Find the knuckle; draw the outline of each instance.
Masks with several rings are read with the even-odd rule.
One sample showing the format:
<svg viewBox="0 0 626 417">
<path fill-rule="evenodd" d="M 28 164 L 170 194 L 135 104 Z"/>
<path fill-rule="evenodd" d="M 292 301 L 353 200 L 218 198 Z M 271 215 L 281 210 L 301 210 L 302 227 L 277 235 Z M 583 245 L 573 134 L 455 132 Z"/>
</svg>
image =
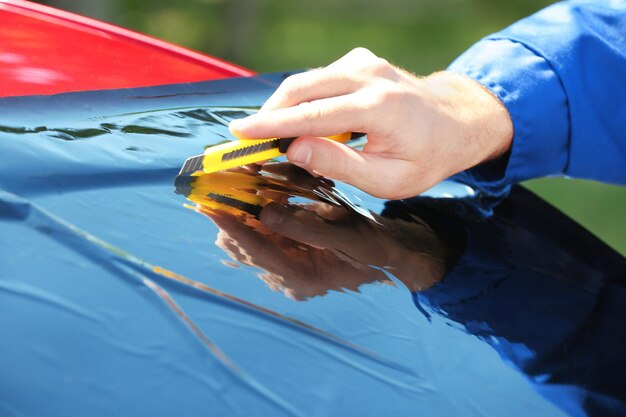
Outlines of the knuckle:
<svg viewBox="0 0 626 417">
<path fill-rule="evenodd" d="M 353 71 L 360 72 L 369 75 L 371 72 L 372 67 L 376 65 L 382 58 L 377 57 L 376 55 L 366 48 L 359 47 L 354 49 L 346 55 Z"/>
<path fill-rule="evenodd" d="M 348 54 L 353 56 L 365 58 L 376 58 L 376 55 L 368 49 L 364 47 L 356 47 L 351 50 Z"/>
<path fill-rule="evenodd" d="M 369 50 L 362 47 L 357 47 L 348 53 L 345 57 L 351 61 L 352 69 L 366 76 L 392 79 L 393 80 L 397 80 L 399 76 L 396 67 L 383 58 L 379 57 Z"/>
<path fill-rule="evenodd" d="M 316 102 L 310 102 L 306 103 L 306 105 L 307 109 L 306 113 L 308 121 L 315 122 L 319 120 L 319 119 L 323 117 L 323 110 L 321 105 L 320 105 Z"/>
<path fill-rule="evenodd" d="M 301 77 L 298 73 L 297 75 L 293 75 L 287 78 L 281 83 L 280 87 L 276 92 L 281 95 L 283 99 L 287 100 L 287 101 L 294 97 L 297 93 L 298 89 L 302 82 Z"/>
<path fill-rule="evenodd" d="M 369 65 L 368 69 L 371 74 L 379 77 L 384 78 L 395 79 L 397 74 L 394 66 L 389 63 L 385 58 L 376 57 Z"/>
<path fill-rule="evenodd" d="M 406 93 L 401 86 L 391 82 L 379 83 L 369 88 L 362 91 L 360 96 L 359 111 L 365 120 L 376 120 L 379 124 L 382 117 L 388 122 L 387 118 L 397 119 L 398 115 L 403 114 L 404 107 L 407 106 L 406 99 Z"/>
<path fill-rule="evenodd" d="M 403 100 L 404 90 L 395 84 L 390 82 L 385 82 L 380 85 L 377 92 L 377 96 L 379 101 L 386 104 L 395 103 Z"/>
<path fill-rule="evenodd" d="M 282 81 L 281 86 L 287 89 L 293 88 L 297 85 L 299 84 L 299 80 L 301 79 L 302 75 L 303 74 L 293 74 L 295 75 L 291 75 Z"/>
<path fill-rule="evenodd" d="M 319 104 L 315 102 L 304 102 L 297 105 L 301 110 L 301 119 L 305 126 L 305 134 L 310 134 L 313 130 L 315 124 L 322 118 L 324 113 L 323 110 Z"/>
<path fill-rule="evenodd" d="M 265 119 L 265 125 L 269 126 L 273 126 L 281 123 L 282 121 L 280 114 L 280 113 L 272 111 L 264 114 L 263 118 Z"/>
<path fill-rule="evenodd" d="M 364 91 L 361 97 L 361 105 L 364 111 L 376 111 L 378 112 L 389 109 L 391 105 L 395 108 L 395 104 L 403 99 L 403 91 L 397 86 L 392 83 L 379 83 Z"/>
</svg>

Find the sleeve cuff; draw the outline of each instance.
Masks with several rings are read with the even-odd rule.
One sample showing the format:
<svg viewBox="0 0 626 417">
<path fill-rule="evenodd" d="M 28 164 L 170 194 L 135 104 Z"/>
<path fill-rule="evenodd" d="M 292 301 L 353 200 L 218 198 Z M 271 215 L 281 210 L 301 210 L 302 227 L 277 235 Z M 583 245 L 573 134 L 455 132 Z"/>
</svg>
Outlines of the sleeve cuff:
<svg viewBox="0 0 626 417">
<path fill-rule="evenodd" d="M 529 179 L 545 176 L 563 174 L 568 162 L 569 132 L 569 119 L 567 99 L 560 80 L 548 62 L 542 57 L 523 44 L 509 39 L 487 38 L 476 44 L 453 62 L 447 70 L 468 76 L 480 83 L 500 99 L 508 110 L 513 123 L 514 133 L 513 143 L 510 152 L 496 160 L 490 161 L 459 174 L 457 179 L 470 184 L 489 195 L 498 196 L 506 194 L 512 184 Z"/>
</svg>

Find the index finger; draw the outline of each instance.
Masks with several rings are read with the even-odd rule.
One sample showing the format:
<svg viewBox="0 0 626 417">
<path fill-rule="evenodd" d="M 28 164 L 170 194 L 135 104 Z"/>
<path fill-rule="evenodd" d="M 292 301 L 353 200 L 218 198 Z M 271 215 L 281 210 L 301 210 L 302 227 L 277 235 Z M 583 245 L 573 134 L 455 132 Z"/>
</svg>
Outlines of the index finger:
<svg viewBox="0 0 626 417">
<path fill-rule="evenodd" d="M 357 93 L 350 94 L 302 103 L 297 106 L 260 112 L 243 119 L 233 120 L 229 126 L 232 134 L 240 138 L 265 138 L 311 136 L 329 136 L 347 132 L 367 132 L 365 124 L 367 110 Z"/>
</svg>

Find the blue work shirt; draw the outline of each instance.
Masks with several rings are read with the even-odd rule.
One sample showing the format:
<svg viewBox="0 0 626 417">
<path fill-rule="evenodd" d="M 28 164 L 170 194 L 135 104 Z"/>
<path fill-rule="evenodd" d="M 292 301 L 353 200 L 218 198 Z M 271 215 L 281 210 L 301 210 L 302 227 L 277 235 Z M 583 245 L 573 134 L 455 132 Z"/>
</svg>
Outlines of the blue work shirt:
<svg viewBox="0 0 626 417">
<path fill-rule="evenodd" d="M 537 177 L 561 175 L 626 185 L 626 0 L 585 1 L 579 0 L 555 4 L 499 32 L 481 40 L 451 64 L 448 70 L 466 75 L 478 81 L 496 95 L 508 108 L 514 127 L 512 151 L 502 157 L 462 173 L 456 178 L 474 185 L 493 196 L 506 194 L 511 184 Z"/>
</svg>

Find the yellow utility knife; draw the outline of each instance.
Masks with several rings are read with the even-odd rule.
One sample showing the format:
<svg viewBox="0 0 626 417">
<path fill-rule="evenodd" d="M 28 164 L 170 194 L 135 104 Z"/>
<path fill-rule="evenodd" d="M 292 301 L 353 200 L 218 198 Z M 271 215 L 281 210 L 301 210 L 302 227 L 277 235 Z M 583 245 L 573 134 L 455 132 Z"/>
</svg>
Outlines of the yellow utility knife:
<svg viewBox="0 0 626 417">
<path fill-rule="evenodd" d="M 212 173 L 235 167 L 271 159 L 285 154 L 289 146 L 296 138 L 276 138 L 256 140 L 247 139 L 234 141 L 214 146 L 207 148 L 204 154 L 191 157 L 187 159 L 180 170 L 179 175 L 186 174 L 191 174 L 197 171 L 201 171 L 205 173 Z M 344 133 L 339 135 L 330 136 L 327 138 L 339 142 L 344 142 L 364 136 L 364 133 Z"/>
</svg>

